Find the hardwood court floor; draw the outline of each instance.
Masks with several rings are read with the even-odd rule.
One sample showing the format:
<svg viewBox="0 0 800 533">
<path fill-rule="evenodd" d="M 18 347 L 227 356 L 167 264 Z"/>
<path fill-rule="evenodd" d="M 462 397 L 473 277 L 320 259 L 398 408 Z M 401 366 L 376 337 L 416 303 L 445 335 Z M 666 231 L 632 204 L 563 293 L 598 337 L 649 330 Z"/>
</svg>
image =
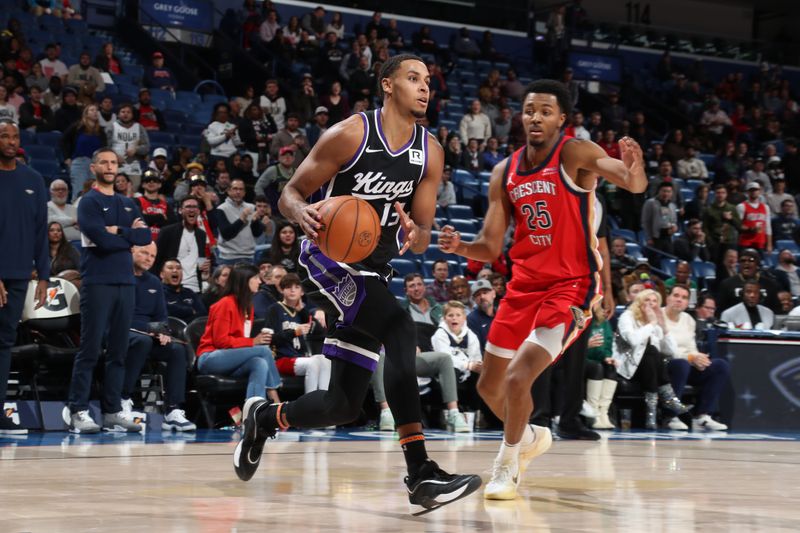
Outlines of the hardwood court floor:
<svg viewBox="0 0 800 533">
<path fill-rule="evenodd" d="M 533 462 L 520 488 L 520 498 L 511 502 L 486 502 L 479 493 L 421 517 L 410 516 L 403 484 L 403 461 L 396 442 L 387 436 L 375 441 L 375 432 L 285 434 L 267 443 L 259 472 L 249 483 L 240 482 L 233 473 L 231 457 L 236 435 L 229 432 L 203 432 L 186 438 L 155 435 L 78 437 L 62 433 L 0 439 L 0 533 L 35 532 L 270 532 L 289 533 L 322 532 L 565 532 L 586 531 L 663 532 L 753 531 L 784 532 L 800 530 L 800 437 L 732 435 L 720 439 L 692 436 L 676 439 L 670 434 L 626 433 L 598 443 L 556 441 L 548 454 Z M 457 438 L 434 431 L 428 445 L 432 455 L 446 469 L 478 473 L 484 478 L 499 444 L 496 433 Z"/>
</svg>

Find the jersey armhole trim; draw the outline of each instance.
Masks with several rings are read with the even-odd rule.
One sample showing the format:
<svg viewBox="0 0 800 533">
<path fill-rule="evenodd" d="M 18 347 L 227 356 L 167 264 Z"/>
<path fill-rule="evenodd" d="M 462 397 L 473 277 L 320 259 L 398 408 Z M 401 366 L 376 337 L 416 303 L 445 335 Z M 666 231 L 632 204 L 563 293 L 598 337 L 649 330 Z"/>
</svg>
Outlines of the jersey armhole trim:
<svg viewBox="0 0 800 533">
<path fill-rule="evenodd" d="M 361 143 L 354 156 L 341 168 L 339 172 L 344 172 L 348 170 L 358 161 L 364 150 L 366 146 L 369 133 L 369 126 L 368 121 L 366 116 L 362 111 L 358 114 L 361 116 L 364 127 L 364 132 L 363 137 Z"/>
</svg>

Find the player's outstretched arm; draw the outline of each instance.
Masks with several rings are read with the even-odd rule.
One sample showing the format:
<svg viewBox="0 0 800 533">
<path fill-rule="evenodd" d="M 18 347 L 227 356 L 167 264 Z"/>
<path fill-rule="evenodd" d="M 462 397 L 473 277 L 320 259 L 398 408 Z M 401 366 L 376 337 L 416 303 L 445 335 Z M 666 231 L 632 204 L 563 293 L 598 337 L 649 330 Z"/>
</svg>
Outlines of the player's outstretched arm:
<svg viewBox="0 0 800 533">
<path fill-rule="evenodd" d="M 320 189 L 324 184 L 331 180 L 342 167 L 355 156 L 364 136 L 363 120 L 360 115 L 354 115 L 336 124 L 324 133 L 297 169 L 285 187 L 279 200 L 279 209 L 287 219 L 300 225 L 303 231 L 314 241 L 317 237 L 316 230 L 320 229 L 320 218 L 318 210 L 322 202 L 310 205 L 305 201 L 309 196 Z"/>
<path fill-rule="evenodd" d="M 483 227 L 474 242 L 470 243 L 462 242 L 459 233 L 451 226 L 444 226 L 438 240 L 439 248 L 446 253 L 452 253 L 482 262 L 492 262 L 498 258 L 502 252 L 505 234 L 509 224 L 512 208 L 504 187 L 504 175 L 508 160 L 504 159 L 494 167 L 490 180 L 489 191 L 489 205 L 484 221 Z"/>
<path fill-rule="evenodd" d="M 562 161 L 565 161 L 569 175 L 575 177 L 578 185 L 586 189 L 592 189 L 594 185 L 595 175 L 599 175 L 618 186 L 634 193 L 644 193 L 648 184 L 642 151 L 638 143 L 629 137 L 624 137 L 618 142 L 621 154 L 621 160 L 610 157 L 603 149 L 592 141 L 580 140 L 572 140 L 565 145 L 562 154 Z"/>
</svg>

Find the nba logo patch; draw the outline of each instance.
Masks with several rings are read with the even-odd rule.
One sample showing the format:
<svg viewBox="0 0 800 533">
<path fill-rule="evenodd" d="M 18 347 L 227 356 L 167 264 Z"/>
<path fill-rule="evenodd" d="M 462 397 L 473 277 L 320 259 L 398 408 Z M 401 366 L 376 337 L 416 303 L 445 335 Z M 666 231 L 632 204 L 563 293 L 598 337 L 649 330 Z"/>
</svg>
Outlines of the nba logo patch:
<svg viewBox="0 0 800 533">
<path fill-rule="evenodd" d="M 422 150 L 414 149 L 409 149 L 409 160 L 411 164 L 418 165 L 423 165 L 424 159 Z"/>
</svg>

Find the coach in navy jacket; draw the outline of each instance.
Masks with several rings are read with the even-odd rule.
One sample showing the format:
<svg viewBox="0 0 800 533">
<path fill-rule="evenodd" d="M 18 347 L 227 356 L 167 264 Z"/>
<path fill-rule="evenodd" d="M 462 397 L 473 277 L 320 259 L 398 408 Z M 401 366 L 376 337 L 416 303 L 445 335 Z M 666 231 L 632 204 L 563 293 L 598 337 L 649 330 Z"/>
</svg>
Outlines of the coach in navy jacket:
<svg viewBox="0 0 800 533">
<path fill-rule="evenodd" d="M 0 120 L 0 251 L 0 342 L 0 433 L 26 433 L 6 417 L 2 407 L 5 401 L 11 358 L 11 347 L 15 344 L 17 327 L 22 313 L 26 293 L 33 268 L 37 271 L 39 281 L 36 293 L 37 307 L 44 305 L 50 270 L 50 262 L 47 235 L 47 195 L 41 175 L 29 167 L 17 163 L 16 157 L 19 146 L 19 127 L 9 120 Z"/>
<path fill-rule="evenodd" d="M 131 249 L 132 245 L 148 245 L 151 241 L 151 233 L 143 221 L 135 203 L 130 199 L 114 193 L 113 185 L 118 169 L 117 154 L 104 147 L 93 154 L 91 168 L 97 179 L 96 187 L 82 197 L 78 210 L 78 223 L 82 233 L 81 343 L 74 364 L 69 397 L 71 416 L 70 430 L 74 432 L 97 432 L 100 428 L 92 424 L 87 414 L 92 374 L 101 352 L 104 335 L 107 331 L 107 347 L 103 389 L 101 403 L 106 429 L 113 430 L 140 431 L 139 425 L 125 423 L 118 414 L 122 411 L 120 398 L 124 375 L 124 362 L 128 346 L 128 336 L 135 304 L 135 282 Z"/>
</svg>

